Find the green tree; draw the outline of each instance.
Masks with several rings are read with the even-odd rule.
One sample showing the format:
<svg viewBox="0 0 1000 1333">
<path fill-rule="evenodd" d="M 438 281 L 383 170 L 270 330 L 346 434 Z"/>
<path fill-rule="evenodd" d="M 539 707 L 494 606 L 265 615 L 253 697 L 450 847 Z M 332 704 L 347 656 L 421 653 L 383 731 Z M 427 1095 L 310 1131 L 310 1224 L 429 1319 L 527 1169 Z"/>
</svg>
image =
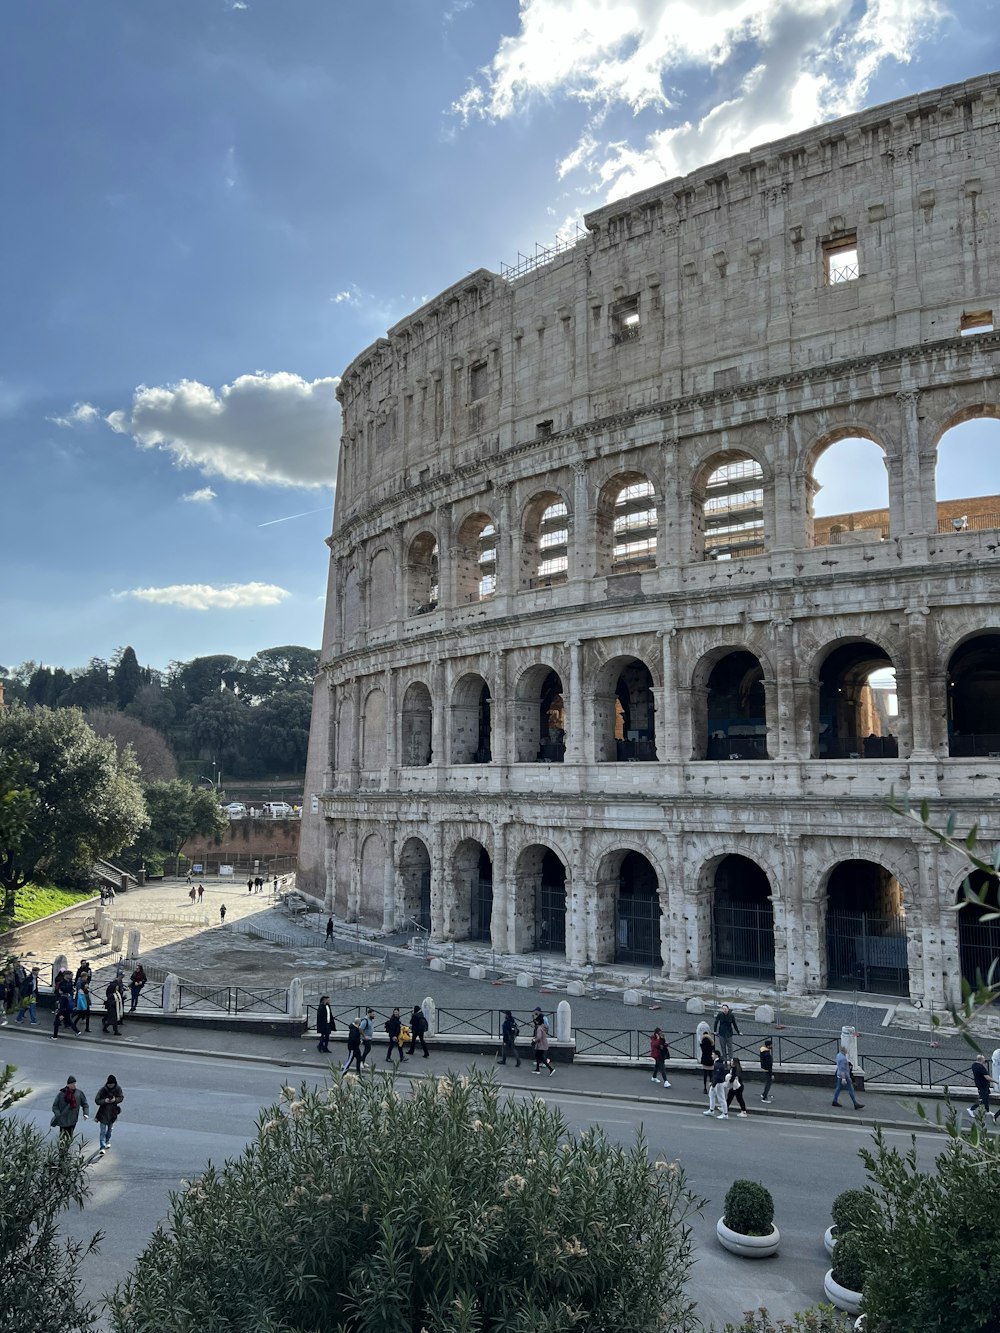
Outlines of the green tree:
<svg viewBox="0 0 1000 1333">
<path fill-rule="evenodd" d="M 231 762 L 241 751 L 244 739 L 251 721 L 250 707 L 228 689 L 207 698 L 190 710 L 189 719 L 194 741 L 200 751 Z"/>
<path fill-rule="evenodd" d="M 0 844 L 0 886 L 4 891 L 3 915 L 12 914 L 18 891 L 37 874 L 53 878 L 85 869 L 98 856 L 112 855 L 135 839 L 147 820 L 135 759 L 127 748 L 120 756 L 111 741 L 96 735 L 76 708 L 54 710 L 17 705 L 0 710 L 0 755 L 4 756 L 10 790 L 26 792 L 23 826 Z"/>
<path fill-rule="evenodd" d="M 119 709 L 124 709 L 129 705 L 144 682 L 143 671 L 131 646 L 127 646 L 117 659 L 111 678 L 111 687 L 115 702 Z M 145 677 L 148 681 L 148 672 Z"/>
<path fill-rule="evenodd" d="M 256 1139 L 241 1156 L 206 1174 L 173 1198 L 169 1221 L 158 1229 L 126 1282 L 109 1299 L 116 1333 L 160 1333 L 167 1310 L 174 1333 L 292 1333 L 326 1329 L 347 1333 L 570 1333 L 680 1333 L 698 1327 L 684 1289 L 691 1261 L 690 1212 L 697 1206 L 676 1163 L 651 1163 L 641 1137 L 631 1149 L 611 1144 L 599 1129 L 571 1135 L 560 1113 L 540 1100 L 515 1101 L 481 1074 L 424 1081 L 404 1097 L 380 1080 L 339 1079 L 326 1089 L 286 1089 L 284 1103 L 261 1113 Z"/>
<path fill-rule="evenodd" d="M 59 1239 L 56 1220 L 72 1203 L 82 1207 L 87 1196 L 86 1163 L 80 1150 L 61 1141 L 49 1141 L 33 1127 L 14 1116 L 0 1115 L 0 1255 L 0 1305 L 5 1329 L 31 1329 L 35 1333 L 82 1333 L 93 1328 L 97 1310 L 81 1296 L 78 1272 L 80 1264 L 97 1246 L 101 1237 L 97 1235 L 87 1244 Z M 8 1066 L 0 1083 L 0 1112 L 24 1092 L 7 1092 L 14 1070 Z"/>
<path fill-rule="evenodd" d="M 319 650 L 293 645 L 287 645 L 260 651 L 242 666 L 240 683 L 241 693 L 252 701 L 260 701 L 274 697 L 277 693 L 297 688 L 306 688 L 311 692 L 314 679 L 319 667 Z"/>
<path fill-rule="evenodd" d="M 219 694 L 224 689 L 231 690 L 238 681 L 238 659 L 228 655 L 214 655 L 192 659 L 189 663 L 173 663 L 172 678 L 176 680 L 183 693 L 186 706 L 193 707 Z"/>
<path fill-rule="evenodd" d="M 176 716 L 176 704 L 169 691 L 165 688 L 160 680 L 155 679 L 141 686 L 126 710 L 128 715 L 166 736 Z"/>
<path fill-rule="evenodd" d="M 267 770 L 293 772 L 305 772 L 312 702 L 311 692 L 299 687 L 279 693 L 261 703 L 252 710 L 252 727 L 250 733 L 260 767 Z"/>
<path fill-rule="evenodd" d="M 149 784 L 144 791 L 150 823 L 139 844 L 143 853 L 160 852 L 176 856 L 188 838 L 197 835 L 219 839 L 228 827 L 229 821 L 219 806 L 214 791 L 195 787 L 182 780 L 176 779 L 169 781 L 159 781 Z"/>
<path fill-rule="evenodd" d="M 113 701 L 113 693 L 110 680 L 108 664 L 105 660 L 96 657 L 91 659 L 87 668 L 81 671 L 74 672 L 70 685 L 61 695 L 59 700 L 60 706 L 71 707 L 78 707 L 84 710 L 106 706 Z"/>
</svg>

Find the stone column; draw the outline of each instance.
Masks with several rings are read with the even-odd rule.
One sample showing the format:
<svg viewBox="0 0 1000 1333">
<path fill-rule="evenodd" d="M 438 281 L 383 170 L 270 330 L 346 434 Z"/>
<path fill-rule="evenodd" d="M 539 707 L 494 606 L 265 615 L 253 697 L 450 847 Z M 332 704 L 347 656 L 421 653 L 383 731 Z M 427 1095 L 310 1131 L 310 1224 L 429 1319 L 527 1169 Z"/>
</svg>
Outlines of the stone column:
<svg viewBox="0 0 1000 1333">
<path fill-rule="evenodd" d="M 351 680 L 352 695 L 353 729 L 351 740 L 350 755 L 351 759 L 350 784 L 351 788 L 357 788 L 359 784 L 360 762 L 360 738 L 362 726 L 361 705 L 361 678 L 356 676 Z"/>
<path fill-rule="evenodd" d="M 925 534 L 928 530 L 925 514 L 920 459 L 919 393 L 915 390 L 904 390 L 895 394 L 900 410 L 898 469 L 890 468 L 890 480 L 891 531 L 894 536 L 906 534 Z M 892 487 L 893 471 L 896 472 L 896 487 Z M 930 532 L 936 531 L 936 520 Z"/>
<path fill-rule="evenodd" d="M 801 994 L 805 991 L 804 944 L 803 938 L 801 864 L 796 841 L 786 836 L 781 840 L 781 892 L 777 895 L 772 884 L 772 901 L 775 923 L 775 986 L 794 994 Z"/>
<path fill-rule="evenodd" d="M 574 836 L 567 886 L 566 957 L 569 964 L 576 967 L 583 967 L 592 955 L 588 947 L 588 889 L 585 879 L 585 851 L 583 830 L 576 830 Z"/>
<path fill-rule="evenodd" d="M 786 760 L 797 758 L 797 734 L 794 684 L 793 680 L 795 665 L 792 624 L 790 619 L 779 618 L 773 621 L 775 677 L 775 698 L 776 716 L 773 722 L 768 719 L 768 731 L 775 736 L 776 749 L 771 752 L 771 757 Z"/>
<path fill-rule="evenodd" d="M 431 664 L 432 720 L 432 759 L 439 776 L 438 787 L 444 787 L 446 780 L 450 739 L 447 733 L 446 674 L 444 663 L 439 659 L 433 659 Z"/>
<path fill-rule="evenodd" d="M 406 614 L 405 600 L 406 566 L 403 538 L 403 528 L 401 524 L 394 524 L 391 531 L 391 542 L 394 565 L 394 618 L 396 622 L 396 632 L 399 633 L 399 627 Z"/>
<path fill-rule="evenodd" d="M 666 627 L 656 632 L 661 644 L 662 683 L 657 731 L 657 753 L 661 763 L 678 763 L 682 758 L 681 733 L 676 657 L 675 650 L 677 638 L 677 628 L 668 620 Z"/>
<path fill-rule="evenodd" d="M 928 673 L 927 632 L 929 608 L 924 606 L 906 608 L 907 634 L 909 665 L 909 689 L 907 702 L 912 739 L 912 751 L 911 758 L 919 760 L 933 760 L 930 739 L 930 694 Z"/>
<path fill-rule="evenodd" d="M 444 902 L 446 869 L 445 864 L 444 841 L 445 830 L 443 824 L 439 824 L 433 828 L 433 843 L 431 853 L 432 876 L 431 881 L 431 922 L 430 939 L 437 942 L 443 938 L 444 928 Z"/>
<path fill-rule="evenodd" d="M 593 522 L 589 507 L 588 471 L 586 462 L 579 460 L 573 464 L 573 506 L 570 556 L 568 573 L 570 580 L 582 580 L 589 585 L 595 571 Z"/>
<path fill-rule="evenodd" d="M 507 655 L 495 648 L 489 653 L 490 675 L 492 675 L 490 709 L 490 749 L 492 763 L 507 764 L 509 756 L 513 753 L 510 742 L 510 735 L 513 722 L 506 677 L 506 667 Z"/>
<path fill-rule="evenodd" d="M 667 921 L 669 960 L 669 976 L 676 981 L 683 981 L 688 975 L 688 947 L 687 926 L 684 915 L 685 902 L 684 869 L 681 837 L 675 833 L 667 833 L 666 839 L 668 867 L 667 878 Z"/>
<path fill-rule="evenodd" d="M 917 843 L 918 883 L 917 889 L 922 907 L 920 915 L 922 936 L 920 989 L 924 1007 L 930 1011 L 943 1010 L 949 1005 L 961 1004 L 961 974 L 958 929 L 960 915 L 950 910 L 947 901 L 942 902 L 941 884 L 950 881 L 936 843 Z M 910 976 L 911 996 L 918 989 L 912 970 Z"/>
<path fill-rule="evenodd" d="M 390 668 L 386 668 L 384 678 L 387 718 L 385 746 L 385 766 L 390 773 L 395 772 L 399 765 L 400 723 L 398 696 L 398 673 Z"/>
<path fill-rule="evenodd" d="M 493 824 L 493 902 L 491 920 L 491 937 L 493 948 L 500 953 L 510 952 L 508 941 L 512 930 L 511 913 L 513 909 L 512 905 L 507 863 L 506 826 L 498 821 Z"/>
<path fill-rule="evenodd" d="M 450 505 L 440 505 L 437 510 L 438 530 L 437 534 L 438 554 L 438 606 L 449 612 L 455 608 L 455 565 L 456 553 L 452 538 L 452 518 Z"/>
<path fill-rule="evenodd" d="M 498 614 L 508 609 L 513 595 L 517 593 L 519 581 L 514 566 L 513 535 L 511 529 L 511 490 L 509 482 L 494 482 L 494 493 L 497 497 L 499 510 L 497 522 L 496 569 L 496 588 L 494 598 L 498 602 L 497 610 Z"/>
<path fill-rule="evenodd" d="M 395 863 L 395 837 L 393 832 L 386 830 L 383 843 L 385 852 L 385 856 L 383 876 L 383 931 L 388 933 L 394 930 L 396 926 Z"/>
<path fill-rule="evenodd" d="M 769 419 L 772 435 L 772 447 L 773 473 L 769 505 L 767 492 L 765 488 L 764 521 L 764 536 L 770 550 L 775 553 L 791 551 L 795 546 L 797 525 L 796 520 L 796 499 L 793 495 L 791 471 L 791 451 L 789 439 L 789 418 L 783 415 L 775 415 Z M 769 518 L 774 527 L 769 534 Z"/>
<path fill-rule="evenodd" d="M 566 749 L 565 758 L 566 762 L 579 764 L 585 761 L 586 753 L 584 743 L 584 711 L 583 707 L 581 662 L 582 646 L 580 640 L 566 641 L 565 647 L 569 650 L 570 660 L 570 671 L 567 707 Z"/>
</svg>

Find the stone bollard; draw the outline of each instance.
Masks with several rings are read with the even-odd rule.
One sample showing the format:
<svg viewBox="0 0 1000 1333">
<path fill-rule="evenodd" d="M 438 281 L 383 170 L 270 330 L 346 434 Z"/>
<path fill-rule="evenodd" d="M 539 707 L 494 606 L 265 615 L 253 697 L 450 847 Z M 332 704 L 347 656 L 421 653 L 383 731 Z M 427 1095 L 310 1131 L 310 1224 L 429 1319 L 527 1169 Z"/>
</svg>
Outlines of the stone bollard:
<svg viewBox="0 0 1000 1333">
<path fill-rule="evenodd" d="M 128 932 L 127 947 L 127 956 L 132 959 L 138 961 L 140 954 L 141 933 L 138 927 L 131 927 Z"/>
<path fill-rule="evenodd" d="M 853 1066 L 859 1066 L 859 1060 L 857 1034 L 852 1026 L 846 1025 L 841 1027 L 840 1046 L 846 1049 L 848 1059 Z"/>
<path fill-rule="evenodd" d="M 100 937 L 102 945 L 107 945 L 110 943 L 113 927 L 113 923 L 110 914 L 106 913 L 101 926 Z"/>
<path fill-rule="evenodd" d="M 633 989 L 626 989 L 623 994 L 623 1004 L 630 1006 L 638 1006 L 641 1002 L 640 991 Z"/>
<path fill-rule="evenodd" d="M 433 957 L 430 961 L 429 966 L 430 970 L 437 972 L 442 972 L 446 971 L 446 964 L 444 959 L 437 957 Z"/>
<path fill-rule="evenodd" d="M 125 936 L 125 927 L 123 923 L 113 924 L 111 935 L 111 945 L 112 951 L 121 954 Z"/>
<path fill-rule="evenodd" d="M 286 997 L 286 1014 L 297 1019 L 305 1019 L 306 1011 L 304 995 L 304 988 L 302 980 L 294 977 L 289 984 Z"/>
<path fill-rule="evenodd" d="M 94 926 L 98 936 L 101 930 L 106 911 L 105 906 L 102 904 L 95 908 L 94 915 Z"/>
<path fill-rule="evenodd" d="M 585 995 L 585 986 L 583 982 L 578 980 L 573 980 L 568 983 L 567 988 L 567 993 L 572 996 L 577 997 L 581 997 Z"/>
<path fill-rule="evenodd" d="M 162 1012 L 167 1013 L 177 1013 L 179 1005 L 179 993 L 180 985 L 178 977 L 173 974 L 167 974 L 162 985 Z"/>
<path fill-rule="evenodd" d="M 773 1007 L 765 1004 L 757 1006 L 754 1012 L 754 1021 L 759 1024 L 766 1025 L 773 1025 L 775 1016 Z"/>
<path fill-rule="evenodd" d="M 559 1001 L 556 1011 L 556 1039 L 561 1042 L 569 1042 L 572 1038 L 571 1007 L 567 1000 Z"/>
<path fill-rule="evenodd" d="M 469 969 L 469 976 L 471 980 L 482 981 L 486 979 L 486 968 L 481 965 L 471 965 Z"/>
<path fill-rule="evenodd" d="M 701 1015 L 705 1013 L 706 1008 L 704 1000 L 699 997 L 690 997 L 686 1003 L 686 1013 Z"/>
<path fill-rule="evenodd" d="M 54 985 L 55 977 L 57 974 L 68 969 L 68 960 L 65 954 L 56 955 L 51 967 L 50 985 Z"/>
<path fill-rule="evenodd" d="M 437 1010 L 435 1002 L 432 997 L 425 997 L 421 1006 L 424 1012 L 428 1025 L 428 1036 L 437 1036 Z"/>
<path fill-rule="evenodd" d="M 515 984 L 520 988 L 532 988 L 535 983 L 535 977 L 531 974 L 523 972 L 516 975 Z"/>
</svg>

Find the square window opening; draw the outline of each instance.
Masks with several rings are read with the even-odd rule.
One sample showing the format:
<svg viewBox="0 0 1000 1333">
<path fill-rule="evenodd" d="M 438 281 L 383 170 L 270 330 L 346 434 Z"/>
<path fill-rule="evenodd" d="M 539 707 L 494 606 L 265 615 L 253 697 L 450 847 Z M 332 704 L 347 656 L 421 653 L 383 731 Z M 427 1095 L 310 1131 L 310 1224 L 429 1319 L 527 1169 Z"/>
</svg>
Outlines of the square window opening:
<svg viewBox="0 0 1000 1333">
<path fill-rule="evenodd" d="M 857 238 L 854 236 L 824 245 L 823 250 L 825 281 L 827 285 L 835 285 L 859 279 L 859 262 Z"/>
<path fill-rule="evenodd" d="M 981 310 L 962 313 L 960 324 L 960 333 L 962 337 L 994 331 L 993 310 Z"/>
<path fill-rule="evenodd" d="M 625 298 L 615 304 L 611 312 L 612 340 L 616 345 L 635 340 L 639 337 L 641 326 L 638 295 Z"/>
</svg>

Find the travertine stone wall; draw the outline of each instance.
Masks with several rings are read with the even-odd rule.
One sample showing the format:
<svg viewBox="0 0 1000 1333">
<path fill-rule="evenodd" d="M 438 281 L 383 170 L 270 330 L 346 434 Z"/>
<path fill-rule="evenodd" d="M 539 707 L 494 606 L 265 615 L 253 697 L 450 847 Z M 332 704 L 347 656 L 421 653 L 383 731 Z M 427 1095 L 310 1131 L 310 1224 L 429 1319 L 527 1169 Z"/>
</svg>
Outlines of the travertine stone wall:
<svg viewBox="0 0 1000 1333">
<path fill-rule="evenodd" d="M 576 964 L 616 957 L 622 858 L 638 852 L 654 870 L 660 907 L 658 967 L 678 987 L 712 972 L 720 944 L 713 914 L 724 857 L 743 856 L 765 875 L 771 898 L 775 980 L 795 992 L 827 984 L 827 885 L 838 864 L 874 862 L 902 888 L 909 992 L 937 1006 L 959 990 L 958 927 L 951 911 L 964 869 L 887 808 L 889 791 L 925 797 L 966 823 L 1000 815 L 1000 758 L 953 756 L 949 736 L 949 661 L 965 641 L 998 632 L 998 528 L 939 524 L 935 479 L 938 442 L 948 427 L 974 416 L 1000 416 L 1000 335 L 991 328 L 1000 311 L 1000 76 L 991 75 L 858 114 L 705 168 L 593 212 L 586 237 L 542 265 L 505 278 L 479 269 L 397 324 L 346 368 L 340 388 L 343 416 L 321 676 L 317 680 L 301 847 L 301 882 L 342 914 L 389 927 L 420 912 L 428 881 L 430 929 L 439 938 L 487 935 L 500 952 L 545 947 L 537 906 L 543 853 L 553 852 L 565 874 L 565 956 Z M 896 755 L 824 758 L 819 693 L 823 665 L 842 644 L 867 642 L 896 670 Z M 838 543 L 812 515 L 815 460 L 838 440 L 860 434 L 882 448 L 890 493 L 885 523 Z M 765 718 L 755 742 L 767 755 L 706 758 L 716 666 L 733 653 L 752 653 L 761 670 Z M 741 458 L 760 467 L 760 546 L 724 560 L 706 558 L 706 487 L 713 472 Z M 615 502 L 626 486 L 649 483 L 655 555 L 629 563 L 616 558 Z M 558 758 L 532 730 L 548 673 L 558 674 L 565 719 Z M 543 513 L 565 504 L 565 575 L 538 578 Z M 485 927 L 475 914 L 483 851 L 493 876 Z M 830 258 L 854 246 L 857 275 L 831 282 Z M 622 679 L 633 710 L 628 733 L 614 734 Z M 1000 491 L 1000 453 L 984 461 L 984 494 Z"/>
</svg>

